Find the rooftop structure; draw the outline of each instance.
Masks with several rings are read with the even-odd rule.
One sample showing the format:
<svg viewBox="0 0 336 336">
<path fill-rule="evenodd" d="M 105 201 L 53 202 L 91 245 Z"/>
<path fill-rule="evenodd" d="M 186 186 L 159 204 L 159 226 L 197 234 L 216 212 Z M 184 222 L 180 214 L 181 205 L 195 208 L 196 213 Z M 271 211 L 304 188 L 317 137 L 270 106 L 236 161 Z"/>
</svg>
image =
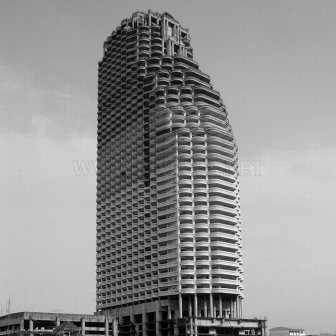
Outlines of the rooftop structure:
<svg viewBox="0 0 336 336">
<path fill-rule="evenodd" d="M 225 107 L 218 92 L 214 90 L 209 76 L 201 71 L 198 63 L 194 61 L 189 32 L 168 13 L 148 13 L 135 12 L 131 18 L 123 20 L 118 28 L 105 40 L 103 57 L 99 64 L 98 93 L 97 235 L 97 312 L 118 319 L 121 333 L 135 333 L 140 336 L 162 335 L 252 332 L 258 334 L 264 333 L 264 321 L 242 319 L 243 279 L 237 148 Z"/>
</svg>

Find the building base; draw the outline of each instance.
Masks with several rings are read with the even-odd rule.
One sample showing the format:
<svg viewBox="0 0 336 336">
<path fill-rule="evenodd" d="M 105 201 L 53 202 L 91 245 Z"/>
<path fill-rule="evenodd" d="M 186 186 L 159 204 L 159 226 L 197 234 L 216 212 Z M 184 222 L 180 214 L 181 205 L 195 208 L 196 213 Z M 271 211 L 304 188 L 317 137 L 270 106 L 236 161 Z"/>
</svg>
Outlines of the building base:
<svg viewBox="0 0 336 336">
<path fill-rule="evenodd" d="M 266 336 L 266 319 L 244 319 L 240 317 L 232 317 L 223 316 L 219 317 L 203 316 L 193 316 L 193 314 L 188 315 L 188 310 L 180 313 L 179 308 L 179 302 L 169 299 L 164 300 L 157 300 L 130 305 L 108 310 L 100 313 L 108 317 L 109 321 L 115 321 L 116 329 L 113 336 L 142 336 L 203 336 L 207 335 L 220 336 L 258 335 L 262 336 Z"/>
</svg>

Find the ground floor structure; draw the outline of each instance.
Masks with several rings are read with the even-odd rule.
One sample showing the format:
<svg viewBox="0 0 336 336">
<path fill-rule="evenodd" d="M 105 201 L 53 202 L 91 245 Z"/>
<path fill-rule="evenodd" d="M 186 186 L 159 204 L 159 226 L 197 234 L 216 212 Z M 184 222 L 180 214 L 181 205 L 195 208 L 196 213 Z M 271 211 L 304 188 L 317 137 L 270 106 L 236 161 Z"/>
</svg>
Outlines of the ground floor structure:
<svg viewBox="0 0 336 336">
<path fill-rule="evenodd" d="M 219 336 L 257 335 L 266 336 L 266 319 L 242 319 L 241 300 L 239 297 L 211 297 L 208 295 L 191 295 L 186 296 L 168 297 L 164 299 L 136 303 L 132 305 L 127 305 L 104 311 L 100 313 L 117 322 L 118 332 L 119 336 L 196 336 L 215 335 Z"/>
</svg>

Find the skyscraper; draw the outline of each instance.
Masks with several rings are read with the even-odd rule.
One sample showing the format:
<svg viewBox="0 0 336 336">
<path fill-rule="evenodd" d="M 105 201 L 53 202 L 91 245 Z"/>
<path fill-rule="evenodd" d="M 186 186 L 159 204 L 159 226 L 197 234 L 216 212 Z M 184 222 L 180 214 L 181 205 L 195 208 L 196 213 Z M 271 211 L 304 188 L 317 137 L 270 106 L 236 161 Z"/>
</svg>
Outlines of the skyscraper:
<svg viewBox="0 0 336 336">
<path fill-rule="evenodd" d="M 239 199 L 237 149 L 225 107 L 218 92 L 214 90 L 208 75 L 201 71 L 193 56 L 189 33 L 168 13 L 149 13 L 135 12 L 130 19 L 125 19 L 104 43 L 104 55 L 99 64 L 98 107 L 97 229 L 97 311 L 119 319 L 120 332 L 135 332 L 140 336 L 216 332 L 227 325 L 222 321 L 242 319 L 243 280 Z"/>
</svg>

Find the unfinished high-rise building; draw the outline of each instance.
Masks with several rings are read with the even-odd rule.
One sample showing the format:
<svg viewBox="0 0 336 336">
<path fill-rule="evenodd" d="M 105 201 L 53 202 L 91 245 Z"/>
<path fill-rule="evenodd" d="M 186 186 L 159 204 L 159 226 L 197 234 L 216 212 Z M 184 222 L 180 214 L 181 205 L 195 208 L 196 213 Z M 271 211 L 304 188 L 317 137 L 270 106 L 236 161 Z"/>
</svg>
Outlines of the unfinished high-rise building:
<svg viewBox="0 0 336 336">
<path fill-rule="evenodd" d="M 201 71 L 198 63 L 194 61 L 189 32 L 168 13 L 135 12 L 131 18 L 123 20 L 120 26 L 105 40 L 103 57 L 99 64 L 98 95 L 98 155 L 97 178 L 97 312 L 118 320 L 120 333 L 141 335 L 226 334 L 249 331 L 257 334 L 264 332 L 261 321 L 242 320 L 243 279 L 237 148 L 225 108 L 218 92 L 214 90 L 208 75 Z"/>
</svg>

